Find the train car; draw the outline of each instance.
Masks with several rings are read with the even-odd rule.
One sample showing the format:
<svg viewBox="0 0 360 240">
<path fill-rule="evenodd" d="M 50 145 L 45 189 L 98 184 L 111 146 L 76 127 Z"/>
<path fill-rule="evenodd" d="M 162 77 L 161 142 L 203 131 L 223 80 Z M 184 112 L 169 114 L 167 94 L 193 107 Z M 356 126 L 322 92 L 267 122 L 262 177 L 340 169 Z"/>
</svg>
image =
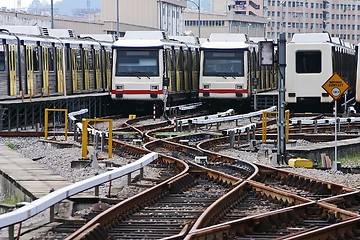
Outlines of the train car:
<svg viewBox="0 0 360 240">
<path fill-rule="evenodd" d="M 285 71 L 285 86 L 286 88 L 285 99 L 290 108 L 297 108 L 301 107 L 306 110 L 329 111 L 333 108 L 333 99 L 322 87 L 325 82 L 336 72 L 348 83 L 350 87 L 345 95 L 340 101 L 343 102 L 345 98 L 350 99 L 355 97 L 357 57 L 355 47 L 350 44 L 346 44 L 341 40 L 337 38 L 333 38 L 327 33 L 300 33 L 294 35 L 291 41 L 287 43 L 286 52 L 286 57 L 287 65 Z"/>
<path fill-rule="evenodd" d="M 71 31 L 65 30 L 65 34 L 57 34 L 60 32 L 53 32 L 49 33 L 48 29 L 35 26 L 0 26 L 0 36 L 1 40 L 0 49 L 0 76 L 3 80 L 3 84 L 0 88 L 0 99 L 32 98 L 48 96 L 55 96 L 109 91 L 111 78 L 111 47 L 113 42 L 90 39 L 83 39 L 74 37 L 69 37 Z"/>
<path fill-rule="evenodd" d="M 261 66 L 259 62 L 259 57 L 258 44 L 252 41 L 244 34 L 227 34 L 217 33 L 211 35 L 208 41 L 201 44 L 200 76 L 199 93 L 199 97 L 202 101 L 214 106 L 218 110 L 223 110 L 222 107 L 228 108 L 230 107 L 234 108 L 238 111 L 248 111 L 250 107 L 252 92 L 256 89 L 257 93 L 274 90 L 278 87 L 276 78 L 275 65 L 269 66 Z"/>
<path fill-rule="evenodd" d="M 183 37 L 182 39 L 175 37 L 170 38 L 165 36 L 164 32 L 160 31 L 128 31 L 123 38 L 115 42 L 113 46 L 112 98 L 115 100 L 121 100 L 123 108 L 129 107 L 133 111 L 135 106 L 141 109 L 145 108 L 149 109 L 149 105 L 157 104 L 160 108 L 165 105 L 170 106 L 177 103 L 190 102 L 195 100 L 198 96 L 199 45 L 197 41 L 192 42 Z M 128 102 L 133 103 L 136 101 L 136 104 L 127 104 Z"/>
<path fill-rule="evenodd" d="M 34 28 L 30 27 L 26 28 L 11 26 L 0 27 L 0 37 L 2 40 L 0 47 L 0 60 L 1 64 L 0 75 L 2 79 L 6 79 L 1 86 L 1 99 L 11 99 L 23 97 L 33 97 L 55 95 L 63 94 L 61 87 L 62 81 L 55 72 L 62 71 L 56 67 L 57 56 L 56 54 L 57 50 L 62 51 L 63 47 L 59 40 L 45 37 L 41 35 L 41 32 L 38 27 Z"/>
<path fill-rule="evenodd" d="M 115 40 L 112 36 L 94 35 L 81 35 L 78 37 L 75 36 L 71 29 L 48 29 L 49 36 L 58 38 L 64 44 L 64 63 L 65 85 L 67 94 L 75 94 L 93 92 L 102 92 L 110 90 L 111 74 L 111 57 L 112 51 L 111 46 Z"/>
</svg>

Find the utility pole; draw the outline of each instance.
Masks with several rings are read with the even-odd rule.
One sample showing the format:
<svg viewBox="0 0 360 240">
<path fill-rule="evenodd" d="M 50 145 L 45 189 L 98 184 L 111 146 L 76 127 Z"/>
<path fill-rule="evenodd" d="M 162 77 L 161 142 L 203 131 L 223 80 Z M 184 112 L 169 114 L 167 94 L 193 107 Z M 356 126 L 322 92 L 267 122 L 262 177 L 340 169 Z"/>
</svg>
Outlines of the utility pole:
<svg viewBox="0 0 360 240">
<path fill-rule="evenodd" d="M 282 32 L 280 35 L 279 44 L 279 63 L 278 86 L 278 119 L 277 154 L 277 160 L 278 164 L 282 164 L 287 163 L 286 150 L 286 135 L 285 130 L 286 132 L 285 119 L 285 108 L 286 104 L 285 99 L 285 79 L 286 57 L 286 33 Z"/>
<path fill-rule="evenodd" d="M 117 37 L 120 38 L 120 12 L 119 14 L 120 10 L 120 6 L 119 1 L 121 0 L 117 0 L 117 8 L 116 6 L 117 12 Z"/>
<path fill-rule="evenodd" d="M 53 0 L 51 0 L 51 29 L 54 29 L 54 11 Z"/>
</svg>

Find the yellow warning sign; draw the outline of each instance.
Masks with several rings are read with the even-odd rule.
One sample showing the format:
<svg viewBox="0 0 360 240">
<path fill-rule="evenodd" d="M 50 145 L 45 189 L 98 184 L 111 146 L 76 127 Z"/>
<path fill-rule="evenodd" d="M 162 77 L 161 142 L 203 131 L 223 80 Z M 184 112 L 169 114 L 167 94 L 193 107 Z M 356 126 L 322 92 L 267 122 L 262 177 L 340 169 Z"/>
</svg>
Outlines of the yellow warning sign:
<svg viewBox="0 0 360 240">
<path fill-rule="evenodd" d="M 338 100 L 342 95 L 349 87 L 348 83 L 344 80 L 336 73 L 334 73 L 322 86 L 322 87 L 334 100 Z"/>
</svg>

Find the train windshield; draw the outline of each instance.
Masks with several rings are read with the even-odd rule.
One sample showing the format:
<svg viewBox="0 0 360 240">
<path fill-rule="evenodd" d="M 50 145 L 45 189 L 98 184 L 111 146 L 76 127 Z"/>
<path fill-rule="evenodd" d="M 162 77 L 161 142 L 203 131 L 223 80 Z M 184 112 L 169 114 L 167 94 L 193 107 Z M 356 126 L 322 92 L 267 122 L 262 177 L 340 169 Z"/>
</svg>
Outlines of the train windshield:
<svg viewBox="0 0 360 240">
<path fill-rule="evenodd" d="M 321 73 L 321 64 L 322 66 L 321 59 L 321 52 L 319 51 L 299 51 L 297 52 L 296 53 L 296 73 Z"/>
<path fill-rule="evenodd" d="M 226 77 L 224 76 L 235 77 L 244 76 L 244 51 L 224 50 L 219 51 L 204 51 L 204 63 L 203 76 L 221 76 Z"/>
<path fill-rule="evenodd" d="M 159 76 L 159 59 L 158 61 L 159 51 L 156 49 L 147 50 L 141 49 L 142 50 L 134 49 L 117 49 L 116 70 L 116 76 L 131 76 L 144 77 Z"/>
</svg>

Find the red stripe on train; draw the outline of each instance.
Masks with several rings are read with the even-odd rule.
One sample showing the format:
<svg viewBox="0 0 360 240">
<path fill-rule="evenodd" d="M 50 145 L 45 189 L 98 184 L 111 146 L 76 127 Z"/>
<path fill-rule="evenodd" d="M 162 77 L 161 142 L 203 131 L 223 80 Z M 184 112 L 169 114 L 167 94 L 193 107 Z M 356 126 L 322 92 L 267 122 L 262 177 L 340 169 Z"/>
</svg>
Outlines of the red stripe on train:
<svg viewBox="0 0 360 240">
<path fill-rule="evenodd" d="M 152 90 L 124 90 L 120 91 L 116 90 L 112 90 L 111 93 L 114 94 L 163 94 L 163 90 L 154 91 Z"/>
<path fill-rule="evenodd" d="M 246 89 L 209 89 L 211 90 L 203 89 L 199 89 L 199 93 L 216 93 L 220 94 L 235 93 L 240 93 L 247 94 L 248 92 L 248 90 Z"/>
</svg>

